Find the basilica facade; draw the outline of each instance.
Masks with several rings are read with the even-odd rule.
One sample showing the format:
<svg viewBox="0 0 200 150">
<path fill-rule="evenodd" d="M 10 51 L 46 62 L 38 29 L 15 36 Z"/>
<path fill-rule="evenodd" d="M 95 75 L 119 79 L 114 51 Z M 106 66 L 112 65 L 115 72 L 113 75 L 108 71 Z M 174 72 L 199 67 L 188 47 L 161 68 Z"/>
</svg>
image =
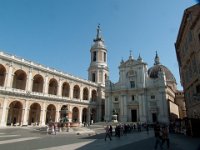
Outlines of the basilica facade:
<svg viewBox="0 0 200 150">
<path fill-rule="evenodd" d="M 4 52 L 0 52 L 0 127 L 4 126 L 13 125 L 25 126 L 28 125 L 46 125 L 51 121 L 58 122 L 63 118 L 68 117 L 69 122 L 76 122 L 80 124 L 84 122 L 95 122 L 100 121 L 104 118 L 105 84 L 106 79 L 109 74 L 107 63 L 107 51 L 100 33 L 100 28 L 98 25 L 97 33 L 90 51 L 91 55 L 91 62 L 88 71 L 88 80 L 82 79 L 77 77 L 57 70 L 53 68 L 50 68 L 16 56 L 8 54 Z"/>
<path fill-rule="evenodd" d="M 113 112 L 117 117 L 118 122 L 134 122 L 149 123 L 153 123 L 158 121 L 164 123 L 168 123 L 173 120 L 177 118 L 181 118 L 185 117 L 185 106 L 183 92 L 177 90 L 176 81 L 173 75 L 169 69 L 165 66 L 161 64 L 157 52 L 154 61 L 154 66 L 148 69 L 147 63 L 143 61 L 140 55 L 137 59 L 133 58 L 132 53 L 126 61 L 122 60 L 119 66 L 119 80 L 117 83 L 113 83 L 109 80 L 106 81 L 106 88 L 105 93 L 106 97 L 105 102 L 105 121 L 112 121 Z"/>
</svg>

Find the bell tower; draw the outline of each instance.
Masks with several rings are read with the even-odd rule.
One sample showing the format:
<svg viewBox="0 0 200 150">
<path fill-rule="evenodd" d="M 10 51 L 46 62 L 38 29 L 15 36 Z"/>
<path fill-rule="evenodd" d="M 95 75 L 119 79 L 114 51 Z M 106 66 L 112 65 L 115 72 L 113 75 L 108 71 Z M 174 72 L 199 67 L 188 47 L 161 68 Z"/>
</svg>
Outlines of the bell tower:
<svg viewBox="0 0 200 150">
<path fill-rule="evenodd" d="M 97 30 L 96 38 L 92 41 L 94 42 L 92 46 L 91 47 L 90 51 L 91 55 L 91 60 L 90 65 L 88 71 L 88 80 L 89 80 L 96 83 L 101 84 L 105 86 L 105 82 L 109 75 L 109 71 L 107 63 L 107 50 L 104 44 L 104 41 L 101 35 L 101 32 L 100 25 L 98 25 Z"/>
</svg>

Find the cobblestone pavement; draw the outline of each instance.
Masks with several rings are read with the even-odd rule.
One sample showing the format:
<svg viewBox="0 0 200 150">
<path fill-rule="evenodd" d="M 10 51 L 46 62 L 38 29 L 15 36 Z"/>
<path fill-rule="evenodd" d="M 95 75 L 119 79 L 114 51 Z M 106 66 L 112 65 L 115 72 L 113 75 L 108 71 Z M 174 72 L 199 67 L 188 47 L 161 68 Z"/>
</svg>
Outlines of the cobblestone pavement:
<svg viewBox="0 0 200 150">
<path fill-rule="evenodd" d="M 112 141 L 109 140 L 105 141 L 104 139 L 105 133 L 103 125 L 93 125 L 88 127 L 77 128 L 68 132 L 57 133 L 56 135 L 52 134 L 47 134 L 45 130 L 39 130 L 39 128 L 27 127 L 16 127 L 6 128 L 0 129 L 0 150 L 30 150 L 34 149 L 47 150 L 88 150 L 92 149 L 99 150 L 111 150 L 109 149 L 119 150 L 123 149 L 128 150 L 153 150 L 155 141 L 153 131 L 151 130 L 148 135 L 145 131 L 141 132 L 134 132 L 125 136 L 123 136 L 119 139 L 118 137 L 112 137 Z M 183 135 L 179 135 L 171 134 L 170 137 L 170 150 L 197 150 L 200 143 L 200 138 L 196 138 L 188 137 Z"/>
</svg>

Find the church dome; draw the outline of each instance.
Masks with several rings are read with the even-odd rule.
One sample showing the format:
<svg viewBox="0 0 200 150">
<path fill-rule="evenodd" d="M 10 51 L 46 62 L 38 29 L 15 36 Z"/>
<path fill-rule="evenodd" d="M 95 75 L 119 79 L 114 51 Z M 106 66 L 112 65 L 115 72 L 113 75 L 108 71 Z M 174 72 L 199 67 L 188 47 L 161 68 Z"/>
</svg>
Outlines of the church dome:
<svg viewBox="0 0 200 150">
<path fill-rule="evenodd" d="M 174 76 L 169 69 L 165 66 L 161 64 L 160 63 L 159 58 L 157 52 L 156 53 L 156 54 L 154 66 L 148 69 L 148 74 L 150 78 L 158 78 L 158 75 L 160 71 L 163 71 L 165 74 L 167 82 L 168 81 L 172 81 L 176 83 L 176 80 Z"/>
<path fill-rule="evenodd" d="M 157 64 L 155 65 L 148 70 L 148 74 L 150 78 L 158 78 L 159 71 L 163 71 L 165 73 L 166 79 L 167 81 L 171 81 L 176 82 L 174 75 L 173 75 L 169 69 L 165 66 L 160 64 Z"/>
</svg>

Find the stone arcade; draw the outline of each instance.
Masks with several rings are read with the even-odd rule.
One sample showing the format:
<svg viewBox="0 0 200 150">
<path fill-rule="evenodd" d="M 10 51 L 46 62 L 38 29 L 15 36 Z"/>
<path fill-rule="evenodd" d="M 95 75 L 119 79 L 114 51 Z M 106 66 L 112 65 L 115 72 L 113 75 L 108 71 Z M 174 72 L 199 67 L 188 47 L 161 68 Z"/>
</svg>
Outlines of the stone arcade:
<svg viewBox="0 0 200 150">
<path fill-rule="evenodd" d="M 90 51 L 91 53 L 91 62 L 88 71 L 89 79 L 85 80 L 63 72 L 23 59 L 0 51 L 0 127 L 10 125 L 43 125 L 48 124 L 50 121 L 57 122 L 62 118 L 67 114 L 61 112 L 68 111 L 68 121 L 80 124 L 84 122 L 93 122 L 102 121 L 104 114 L 104 99 L 105 80 L 108 75 L 107 56 L 107 49 L 105 48 L 103 40 L 100 33 L 100 28 L 98 25 L 96 37 Z"/>
</svg>

